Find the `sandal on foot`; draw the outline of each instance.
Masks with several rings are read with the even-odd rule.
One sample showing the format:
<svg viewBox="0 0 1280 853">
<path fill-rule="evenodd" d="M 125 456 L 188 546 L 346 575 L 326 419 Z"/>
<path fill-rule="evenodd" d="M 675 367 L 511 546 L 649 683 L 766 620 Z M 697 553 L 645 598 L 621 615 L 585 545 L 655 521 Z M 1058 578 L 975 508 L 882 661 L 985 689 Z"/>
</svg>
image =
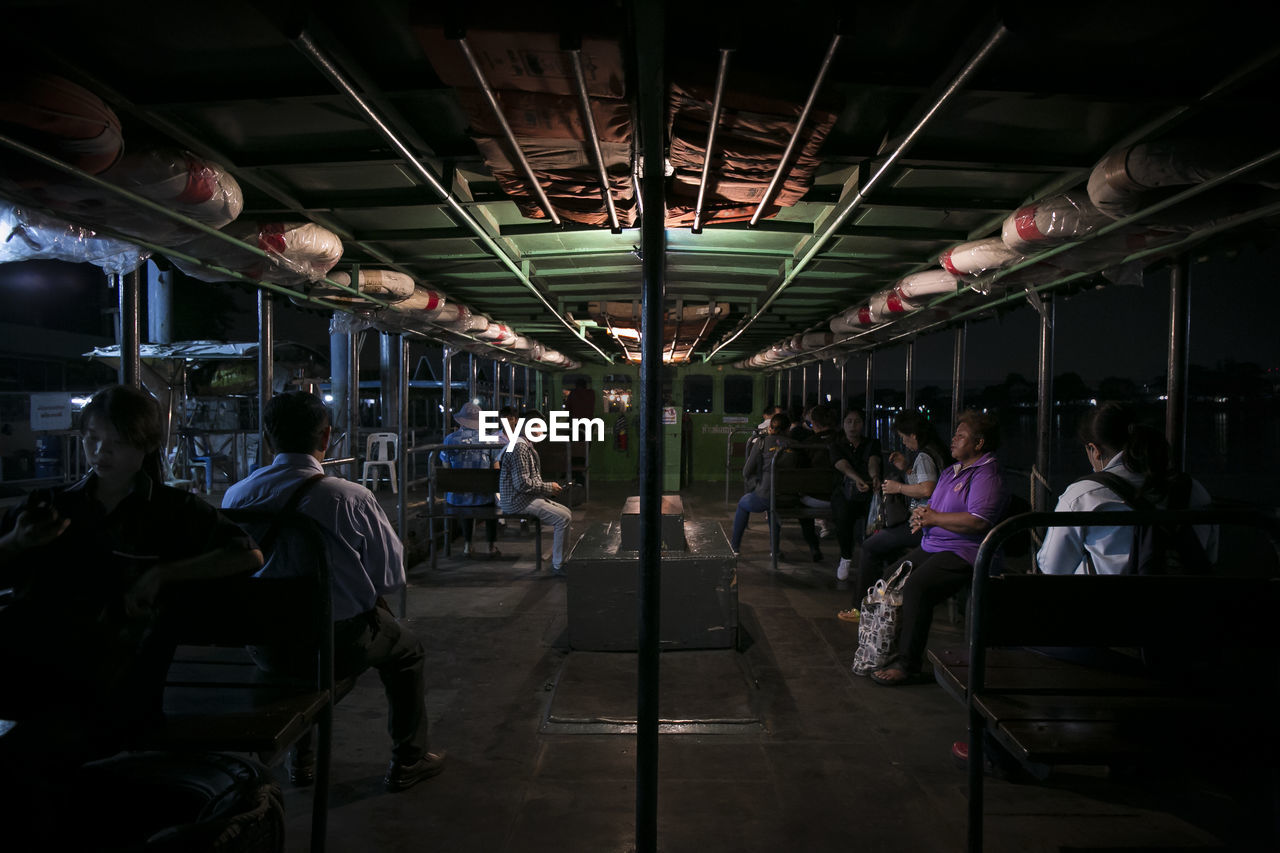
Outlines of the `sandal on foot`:
<svg viewBox="0 0 1280 853">
<path fill-rule="evenodd" d="M 860 623 L 860 608 L 850 608 L 848 609 L 839 611 L 837 614 L 838 619 L 848 622 L 855 623 Z"/>
<path fill-rule="evenodd" d="M 892 667 L 871 672 L 869 677 L 875 683 L 882 686 L 902 686 L 927 683 L 929 679 L 919 672 L 911 673 L 896 667 Z M 887 673 L 900 673 L 899 677 L 888 677 Z"/>
</svg>

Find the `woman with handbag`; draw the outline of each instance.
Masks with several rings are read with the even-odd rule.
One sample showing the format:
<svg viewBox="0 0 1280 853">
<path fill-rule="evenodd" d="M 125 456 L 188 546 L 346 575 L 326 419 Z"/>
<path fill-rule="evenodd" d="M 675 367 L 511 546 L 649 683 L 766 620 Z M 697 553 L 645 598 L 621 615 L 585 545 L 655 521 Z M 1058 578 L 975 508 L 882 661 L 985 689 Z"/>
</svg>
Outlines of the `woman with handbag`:
<svg viewBox="0 0 1280 853">
<path fill-rule="evenodd" d="M 915 566 L 903 587 L 897 650 L 885 666 L 869 675 L 878 685 L 893 686 L 922 682 L 921 669 L 935 606 L 970 583 L 978 548 L 987 531 L 1003 517 L 1010 496 L 994 454 L 999 445 L 999 424 L 993 416 L 970 410 L 961 414 L 950 446 L 955 463 L 942 471 L 928 504 L 916 508 L 911 515 L 910 530 L 923 532 L 920 546 L 904 558 Z"/>
<path fill-rule="evenodd" d="M 859 558 L 854 587 L 855 597 L 851 607 L 836 614 L 841 620 L 859 622 L 861 600 L 868 590 L 882 575 L 884 569 L 897 555 L 919 546 L 922 534 L 909 525 L 911 512 L 927 503 L 933 492 L 946 456 L 932 424 L 923 414 L 909 410 L 896 417 L 893 426 L 908 453 L 914 454 L 914 460 L 908 466 L 908 456 L 897 450 L 890 454 L 889 461 L 902 475 L 902 479 L 885 479 L 882 484 L 878 530 L 863 541 Z"/>
</svg>

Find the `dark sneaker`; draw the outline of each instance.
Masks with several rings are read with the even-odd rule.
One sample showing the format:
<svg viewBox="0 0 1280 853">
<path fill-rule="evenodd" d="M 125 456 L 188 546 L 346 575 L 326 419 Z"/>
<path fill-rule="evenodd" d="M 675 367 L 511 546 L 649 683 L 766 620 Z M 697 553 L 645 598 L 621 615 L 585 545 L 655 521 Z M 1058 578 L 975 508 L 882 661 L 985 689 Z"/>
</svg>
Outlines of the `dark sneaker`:
<svg viewBox="0 0 1280 853">
<path fill-rule="evenodd" d="M 404 791 L 421 781 L 431 778 L 439 774 L 444 768 L 445 755 L 441 753 L 428 753 L 416 762 L 409 764 L 403 764 L 394 758 L 391 762 L 388 771 L 384 779 L 384 784 L 387 790 L 394 792 Z"/>
<path fill-rule="evenodd" d="M 294 786 L 303 787 L 311 785 L 315 782 L 316 766 L 314 755 L 300 760 L 290 760 L 288 767 L 288 773 L 290 781 Z"/>
</svg>

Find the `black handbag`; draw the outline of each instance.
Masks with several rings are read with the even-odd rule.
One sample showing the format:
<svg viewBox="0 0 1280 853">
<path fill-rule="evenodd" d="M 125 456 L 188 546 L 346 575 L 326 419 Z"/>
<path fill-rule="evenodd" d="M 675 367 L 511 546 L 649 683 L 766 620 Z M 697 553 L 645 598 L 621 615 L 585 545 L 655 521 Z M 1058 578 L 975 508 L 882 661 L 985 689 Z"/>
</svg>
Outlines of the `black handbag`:
<svg viewBox="0 0 1280 853">
<path fill-rule="evenodd" d="M 883 529 L 896 527 L 907 522 L 910 516 L 910 511 L 908 499 L 900 493 L 881 495 L 879 507 L 879 527 Z"/>
</svg>

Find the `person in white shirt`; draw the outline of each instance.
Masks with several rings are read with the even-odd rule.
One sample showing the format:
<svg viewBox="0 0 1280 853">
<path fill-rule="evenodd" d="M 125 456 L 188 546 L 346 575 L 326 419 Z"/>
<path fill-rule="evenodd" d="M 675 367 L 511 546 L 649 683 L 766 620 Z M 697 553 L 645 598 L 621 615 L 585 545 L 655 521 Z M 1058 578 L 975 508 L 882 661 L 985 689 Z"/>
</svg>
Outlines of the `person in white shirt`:
<svg viewBox="0 0 1280 853">
<path fill-rule="evenodd" d="M 1165 507 L 1170 473 L 1168 469 L 1169 448 L 1164 435 L 1153 427 L 1139 422 L 1132 407 L 1115 401 L 1109 401 L 1090 411 L 1081 423 L 1079 434 L 1092 470 L 1116 475 L 1137 489 L 1139 494 L 1156 506 Z M 1049 527 L 1037 557 L 1037 565 L 1043 574 L 1090 573 L 1089 565 L 1096 574 L 1121 574 L 1129 564 L 1134 538 L 1134 526 L 1091 525 Z M 1073 483 L 1064 491 L 1055 508 L 1056 512 L 1129 511 L 1129 507 L 1116 491 L 1101 483 L 1085 478 Z M 1210 562 L 1216 561 L 1218 533 L 1216 526 L 1197 526 L 1195 530 Z M 1186 508 L 1205 507 L 1211 502 L 1210 494 L 1197 482 L 1192 479 Z"/>
<path fill-rule="evenodd" d="M 315 520 L 323 533 L 325 555 L 331 571 L 335 674 L 340 679 L 372 667 L 379 671 L 389 705 L 388 729 L 393 742 L 392 759 L 383 783 L 390 791 L 401 791 L 442 771 L 445 756 L 430 752 L 425 701 L 424 646 L 412 633 L 398 623 L 383 597 L 405 586 L 403 545 L 371 492 L 362 485 L 335 477 L 325 477 L 322 465 L 332 432 L 329 412 L 318 398 L 303 391 L 275 396 L 264 409 L 264 426 L 270 446 L 278 453 L 270 464 L 232 486 L 224 496 L 223 507 L 282 510 L 298 488 L 308 489 L 296 504 L 297 510 Z M 269 671 L 290 671 L 315 664 L 285 649 L 254 648 L 255 661 Z M 314 757 L 306 740 L 290 756 L 290 777 L 297 785 L 314 781 Z M 287 576 L 303 569 L 290 563 L 284 540 L 260 574 L 264 576 Z"/>
</svg>

